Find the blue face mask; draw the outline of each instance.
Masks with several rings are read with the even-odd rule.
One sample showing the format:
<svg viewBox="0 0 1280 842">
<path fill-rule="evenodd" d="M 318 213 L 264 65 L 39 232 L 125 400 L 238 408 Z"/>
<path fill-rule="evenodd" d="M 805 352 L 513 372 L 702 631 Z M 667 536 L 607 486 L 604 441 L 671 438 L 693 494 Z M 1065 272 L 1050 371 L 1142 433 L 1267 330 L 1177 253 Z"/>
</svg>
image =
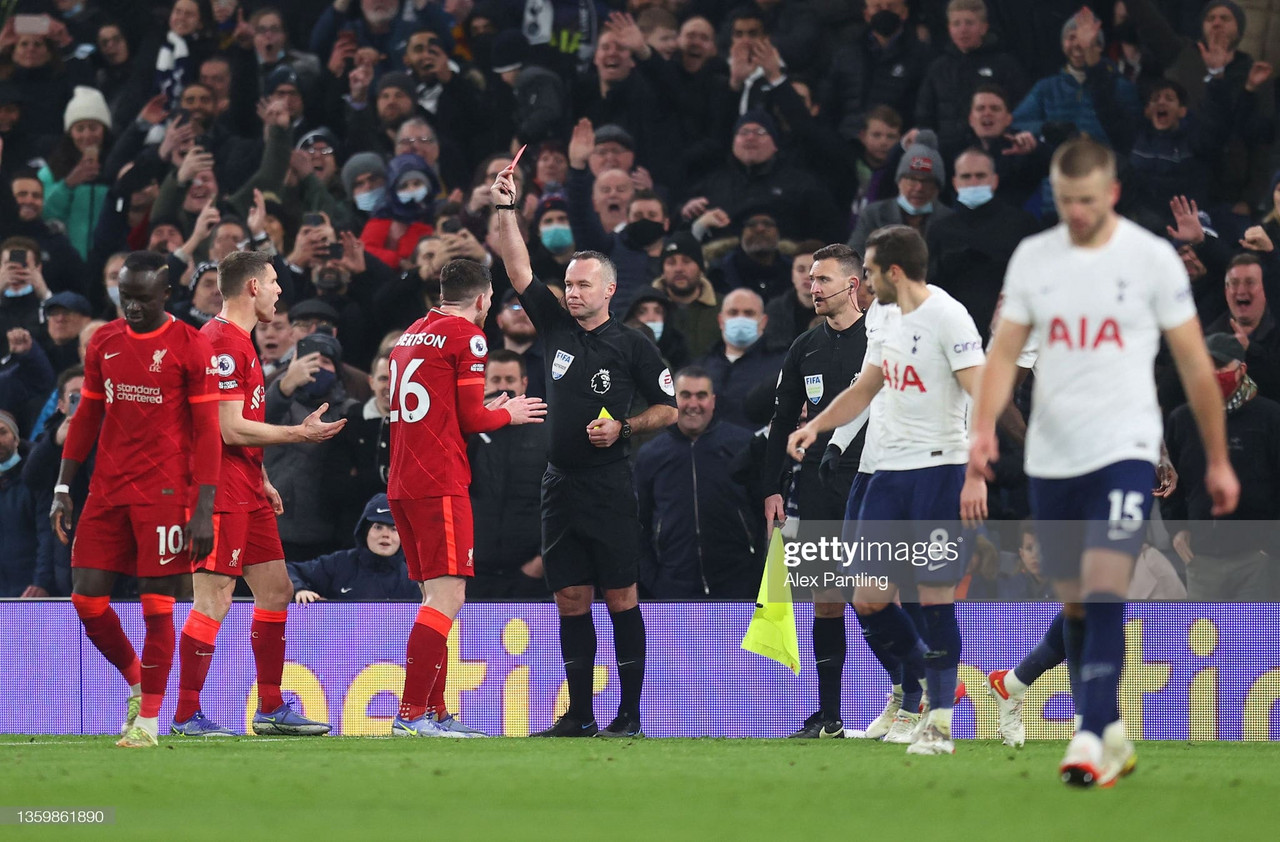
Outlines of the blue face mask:
<svg viewBox="0 0 1280 842">
<path fill-rule="evenodd" d="M 397 191 L 396 196 L 402 204 L 413 204 L 421 202 L 426 198 L 427 192 L 427 187 L 420 187 L 406 191 Z"/>
<path fill-rule="evenodd" d="M 120 292 L 118 286 L 116 287 L 107 287 L 107 293 L 110 300 L 116 307 L 120 307 Z"/>
<path fill-rule="evenodd" d="M 542 243 L 552 254 L 561 254 L 574 246 L 572 231 L 568 225 L 550 225 L 540 230 L 539 235 Z"/>
<path fill-rule="evenodd" d="M 957 190 L 957 198 L 959 202 L 972 209 L 979 207 L 991 201 L 994 195 L 993 188 L 989 185 L 972 186 L 962 187 Z"/>
<path fill-rule="evenodd" d="M 16 290 L 8 288 L 4 288 L 4 296 L 10 298 L 16 298 L 28 295 L 34 292 L 34 286 L 29 284 Z"/>
<path fill-rule="evenodd" d="M 916 208 L 910 204 L 904 196 L 899 194 L 896 199 L 899 208 L 905 213 L 911 215 L 922 215 L 932 213 L 933 209 L 932 201 L 921 208 Z"/>
<path fill-rule="evenodd" d="M 643 323 L 653 332 L 655 341 L 659 341 L 662 336 L 664 328 L 664 321 L 651 321 Z"/>
<path fill-rule="evenodd" d="M 724 338 L 726 344 L 738 347 L 747 347 L 754 343 L 759 337 L 759 326 L 757 320 L 749 317 L 738 316 L 725 319 Z"/>
<path fill-rule="evenodd" d="M 16 466 L 20 460 L 20 455 L 16 448 L 12 455 L 7 459 L 0 463 L 0 473 L 6 472 Z"/>
<path fill-rule="evenodd" d="M 301 385 L 300 390 L 314 398 L 322 398 L 326 396 L 332 388 L 336 379 L 336 373 L 325 369 L 319 369 L 314 374 L 314 381 Z"/>
<path fill-rule="evenodd" d="M 357 208 L 364 212 L 372 212 L 384 198 L 386 187 L 378 187 L 361 194 L 357 194 L 354 198 L 354 202 Z"/>
</svg>

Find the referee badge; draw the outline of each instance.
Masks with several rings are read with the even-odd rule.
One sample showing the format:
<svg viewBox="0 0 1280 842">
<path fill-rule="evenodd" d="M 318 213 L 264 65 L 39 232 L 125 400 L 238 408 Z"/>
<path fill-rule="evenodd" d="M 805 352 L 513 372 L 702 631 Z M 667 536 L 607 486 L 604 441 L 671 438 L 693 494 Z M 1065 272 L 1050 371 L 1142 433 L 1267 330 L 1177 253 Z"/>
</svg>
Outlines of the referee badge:
<svg viewBox="0 0 1280 842">
<path fill-rule="evenodd" d="M 824 393 L 823 374 L 805 376 L 805 386 L 806 394 L 811 403 L 815 405 L 821 401 Z"/>
<path fill-rule="evenodd" d="M 569 354 L 562 350 L 557 350 L 553 361 L 552 370 L 552 379 L 557 381 L 561 379 L 575 359 L 574 355 Z"/>
<path fill-rule="evenodd" d="M 590 383 L 591 388 L 594 393 L 602 395 L 608 392 L 611 386 L 611 375 L 608 369 L 602 368 L 592 376 Z"/>
</svg>

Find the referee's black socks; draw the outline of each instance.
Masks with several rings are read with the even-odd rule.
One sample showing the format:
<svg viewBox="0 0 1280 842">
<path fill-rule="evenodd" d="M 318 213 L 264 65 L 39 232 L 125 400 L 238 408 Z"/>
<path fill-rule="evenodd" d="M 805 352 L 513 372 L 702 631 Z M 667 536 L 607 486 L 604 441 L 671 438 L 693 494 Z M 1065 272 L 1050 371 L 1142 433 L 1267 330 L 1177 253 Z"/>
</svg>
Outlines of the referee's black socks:
<svg viewBox="0 0 1280 842">
<path fill-rule="evenodd" d="M 569 706 L 566 713 L 584 723 L 594 721 L 593 700 L 593 670 L 597 647 L 596 635 L 592 615 L 589 610 L 586 614 L 573 616 L 560 616 L 560 642 L 569 693 Z"/>
<path fill-rule="evenodd" d="M 639 605 L 627 610 L 611 614 L 621 694 L 619 713 L 633 716 L 639 720 L 640 703 L 645 671 L 646 635 L 643 618 Z"/>
</svg>

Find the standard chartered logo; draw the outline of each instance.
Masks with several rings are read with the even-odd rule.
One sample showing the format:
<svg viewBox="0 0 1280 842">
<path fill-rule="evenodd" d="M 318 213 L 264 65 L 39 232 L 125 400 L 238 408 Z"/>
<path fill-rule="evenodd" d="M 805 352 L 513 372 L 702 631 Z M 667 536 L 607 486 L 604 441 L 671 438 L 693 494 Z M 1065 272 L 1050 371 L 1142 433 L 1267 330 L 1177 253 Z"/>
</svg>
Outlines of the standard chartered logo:
<svg viewBox="0 0 1280 842">
<path fill-rule="evenodd" d="M 111 404 L 118 400 L 123 401 L 158 405 L 163 403 L 161 388 L 152 386 L 141 386 L 129 384 L 115 384 L 108 378 L 104 383 L 104 389 L 107 403 Z"/>
</svg>

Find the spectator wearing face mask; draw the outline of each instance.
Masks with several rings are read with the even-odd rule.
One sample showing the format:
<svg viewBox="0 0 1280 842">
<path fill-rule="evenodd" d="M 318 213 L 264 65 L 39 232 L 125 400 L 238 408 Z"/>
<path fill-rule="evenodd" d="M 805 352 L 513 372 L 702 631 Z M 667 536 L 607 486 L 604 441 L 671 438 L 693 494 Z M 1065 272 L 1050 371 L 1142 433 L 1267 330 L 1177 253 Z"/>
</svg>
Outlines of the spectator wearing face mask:
<svg viewBox="0 0 1280 842">
<path fill-rule="evenodd" d="M 361 234 L 366 250 L 386 265 L 398 270 L 409 267 L 412 263 L 415 248 L 421 237 L 434 233 L 429 221 L 434 198 L 439 192 L 439 183 L 432 170 L 420 156 L 405 153 L 392 159 L 387 170 L 387 189 L 380 203 L 373 211 Z"/>
<path fill-rule="evenodd" d="M 539 278 L 561 281 L 574 252 L 580 248 L 570 224 L 569 205 L 563 194 L 551 193 L 543 196 L 534 212 L 530 233 L 530 260 L 535 273 Z"/>
<path fill-rule="evenodd" d="M 372 152 L 360 152 L 350 157 L 341 169 L 340 178 L 346 195 L 355 209 L 354 215 L 361 225 L 367 222 L 371 214 L 381 203 L 386 192 L 387 167 L 380 155 Z"/>
<path fill-rule="evenodd" d="M 600 147 L 609 147 L 606 161 L 598 172 L 626 172 L 613 164 L 628 164 L 627 160 L 617 161 L 618 152 L 626 147 L 617 137 L 626 133 L 614 125 L 594 132 L 589 120 L 583 119 L 575 126 L 568 150 L 569 162 L 568 182 L 569 218 L 577 248 L 600 251 L 610 256 L 617 268 L 617 288 L 611 305 L 615 313 L 624 313 L 633 298 L 661 269 L 661 256 L 664 238 L 671 226 L 666 203 L 650 189 L 633 189 L 625 205 L 625 225 L 619 230 L 607 231 L 592 202 Z"/>
<path fill-rule="evenodd" d="M 721 339 L 697 364 L 708 372 L 713 382 L 717 401 L 717 418 L 748 430 L 752 428 L 744 407 L 748 395 L 760 384 L 776 383 L 787 351 L 786 347 L 773 347 L 763 338 L 768 319 L 764 311 L 764 300 L 752 289 L 740 288 L 729 292 L 723 300 L 718 320 L 721 332 Z"/>
<path fill-rule="evenodd" d="M 993 157 L 986 151 L 974 148 L 964 152 L 955 160 L 953 182 L 957 195 L 957 204 L 953 213 L 930 226 L 926 238 L 930 262 L 928 278 L 963 304 L 973 318 L 984 341 L 989 337 L 991 323 L 1009 259 L 1020 241 L 1036 231 L 1034 219 L 1024 211 L 1008 204 L 995 196 L 999 181 Z"/>
</svg>

